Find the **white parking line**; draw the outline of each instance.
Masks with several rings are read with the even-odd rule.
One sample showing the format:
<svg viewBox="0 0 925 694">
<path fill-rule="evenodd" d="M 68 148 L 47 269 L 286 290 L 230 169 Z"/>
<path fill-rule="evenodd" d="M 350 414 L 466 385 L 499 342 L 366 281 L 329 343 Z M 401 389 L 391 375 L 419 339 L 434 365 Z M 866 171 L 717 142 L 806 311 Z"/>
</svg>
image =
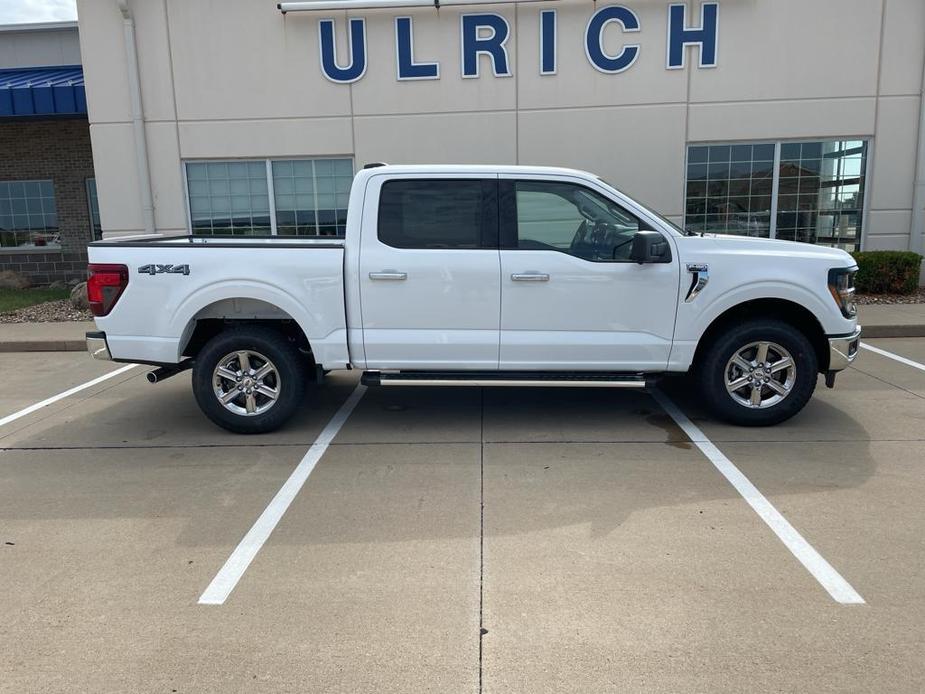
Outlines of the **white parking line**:
<svg viewBox="0 0 925 694">
<path fill-rule="evenodd" d="M 658 390 L 651 392 L 654 398 L 701 451 L 778 537 L 796 558 L 813 576 L 837 602 L 844 604 L 865 604 L 864 600 L 855 590 L 800 534 L 746 477 L 667 396 Z"/>
<path fill-rule="evenodd" d="M 199 598 L 198 603 L 205 605 L 220 605 L 224 603 L 272 532 L 347 419 L 365 392 L 366 386 L 359 384 L 338 410 L 319 435 L 290 476 L 274 497 Z"/>
<path fill-rule="evenodd" d="M 925 365 L 890 352 L 862 342 L 860 345 L 863 348 L 896 361 L 920 370 L 925 371 Z"/>
<path fill-rule="evenodd" d="M 3 426 L 29 414 L 95 385 L 125 372 L 137 366 L 136 364 L 129 364 L 123 367 L 51 397 L 0 419 L 0 426 Z"/>
</svg>

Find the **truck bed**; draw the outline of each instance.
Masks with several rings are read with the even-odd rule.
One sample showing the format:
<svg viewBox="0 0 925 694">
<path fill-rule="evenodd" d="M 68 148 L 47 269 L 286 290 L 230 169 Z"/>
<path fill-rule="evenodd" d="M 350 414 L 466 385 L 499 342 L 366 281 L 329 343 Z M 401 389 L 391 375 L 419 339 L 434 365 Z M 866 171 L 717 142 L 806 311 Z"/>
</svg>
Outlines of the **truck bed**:
<svg viewBox="0 0 925 694">
<path fill-rule="evenodd" d="M 264 318 L 291 319 L 298 324 L 312 345 L 317 364 L 343 368 L 348 361 L 343 274 L 343 240 L 337 239 L 270 237 L 183 236 L 169 237 L 160 236 L 128 237 L 94 242 L 88 246 L 89 263 L 126 265 L 130 280 L 109 315 L 95 318 L 99 330 L 106 332 L 112 358 L 170 364 L 179 362 L 197 320 L 204 318 L 239 320 Z"/>
</svg>

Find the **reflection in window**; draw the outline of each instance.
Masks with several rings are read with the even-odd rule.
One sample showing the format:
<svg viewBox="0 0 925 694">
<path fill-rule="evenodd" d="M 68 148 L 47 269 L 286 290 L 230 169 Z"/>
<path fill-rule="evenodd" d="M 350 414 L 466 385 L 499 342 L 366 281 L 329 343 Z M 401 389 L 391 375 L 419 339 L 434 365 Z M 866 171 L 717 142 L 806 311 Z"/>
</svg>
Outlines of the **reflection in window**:
<svg viewBox="0 0 925 694">
<path fill-rule="evenodd" d="M 51 180 L 22 181 L 0 182 L 0 246 L 9 247 L 42 247 L 59 245 L 58 223 L 54 185 Z"/>
<path fill-rule="evenodd" d="M 686 222 L 688 230 L 766 237 L 770 236 L 771 202 L 773 180 L 774 144 L 739 144 L 689 147 L 687 185 Z"/>
<path fill-rule="evenodd" d="M 785 143 L 781 145 L 776 238 L 829 245 L 854 250 L 860 239 L 860 226 L 863 192 L 863 177 L 866 155 L 866 143 L 861 141 L 831 141 L 804 143 Z"/>
<path fill-rule="evenodd" d="M 778 238 L 837 246 L 852 250 L 859 245 L 867 143 L 862 141 L 796 142 L 689 146 L 688 155 L 685 225 L 690 230 Z M 777 184 L 776 215 L 772 216 L 774 188 Z"/>
</svg>

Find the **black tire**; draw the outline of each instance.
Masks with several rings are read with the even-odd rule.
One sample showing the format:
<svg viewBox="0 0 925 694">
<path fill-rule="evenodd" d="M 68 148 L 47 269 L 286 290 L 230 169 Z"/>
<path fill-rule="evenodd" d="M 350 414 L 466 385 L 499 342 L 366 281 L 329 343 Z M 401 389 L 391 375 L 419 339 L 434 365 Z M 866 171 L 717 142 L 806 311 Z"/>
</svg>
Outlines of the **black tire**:
<svg viewBox="0 0 925 694">
<path fill-rule="evenodd" d="M 768 319 L 757 319 L 730 326 L 714 337 L 706 348 L 697 370 L 698 385 L 708 407 L 716 416 L 733 424 L 745 426 L 769 426 L 787 420 L 803 408 L 814 392 L 818 375 L 818 361 L 816 353 L 807 337 L 793 326 L 780 320 Z M 743 398 L 750 397 L 753 391 L 752 384 L 745 385 L 734 395 L 726 390 L 727 367 L 734 355 L 748 346 L 759 342 L 768 342 L 781 347 L 788 352 L 795 366 L 795 370 L 789 392 L 776 402 L 770 402 L 778 393 L 766 385 L 758 388 L 760 397 L 766 397 L 768 404 L 760 409 L 737 402 L 736 396 Z M 755 376 L 739 367 L 728 367 L 736 369 L 733 374 L 744 377 Z M 773 378 L 781 380 L 786 378 L 779 372 Z M 767 379 L 767 372 L 757 375 Z M 777 388 L 785 385 L 778 381 Z"/>
<path fill-rule="evenodd" d="M 207 342 L 196 357 L 192 379 L 194 395 L 203 413 L 217 425 L 234 433 L 247 434 L 265 433 L 277 429 L 291 417 L 303 401 L 306 381 L 306 364 L 304 356 L 284 335 L 274 330 L 258 326 L 243 326 L 222 332 Z M 264 411 L 245 415 L 247 404 L 242 393 L 231 404 L 242 410 L 240 414 L 233 412 L 220 402 L 213 384 L 213 375 L 220 362 L 226 363 L 226 358 L 239 350 L 246 350 L 256 357 L 265 357 L 276 370 L 270 376 L 270 384 L 277 393 L 275 401 Z M 269 404 L 271 398 L 260 395 L 258 406 Z M 221 383 L 231 395 L 230 378 Z M 255 359 L 256 364 L 264 364 L 261 360 Z M 259 397 L 255 388 L 255 400 Z"/>
</svg>

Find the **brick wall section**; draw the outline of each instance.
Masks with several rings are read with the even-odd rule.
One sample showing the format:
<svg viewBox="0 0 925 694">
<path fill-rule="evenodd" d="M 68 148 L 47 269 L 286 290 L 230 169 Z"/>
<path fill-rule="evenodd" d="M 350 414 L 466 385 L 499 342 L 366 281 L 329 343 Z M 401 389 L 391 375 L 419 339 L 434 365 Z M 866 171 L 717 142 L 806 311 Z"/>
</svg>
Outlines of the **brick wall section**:
<svg viewBox="0 0 925 694">
<path fill-rule="evenodd" d="M 28 276 L 34 284 L 46 284 L 55 280 L 86 279 L 87 245 L 91 238 L 86 179 L 94 176 L 88 121 L 84 119 L 6 120 L 0 119 L 0 181 L 51 179 L 54 183 L 59 229 L 62 248 L 58 251 L 4 253 L 0 247 L 0 270 L 12 270 Z"/>
</svg>

